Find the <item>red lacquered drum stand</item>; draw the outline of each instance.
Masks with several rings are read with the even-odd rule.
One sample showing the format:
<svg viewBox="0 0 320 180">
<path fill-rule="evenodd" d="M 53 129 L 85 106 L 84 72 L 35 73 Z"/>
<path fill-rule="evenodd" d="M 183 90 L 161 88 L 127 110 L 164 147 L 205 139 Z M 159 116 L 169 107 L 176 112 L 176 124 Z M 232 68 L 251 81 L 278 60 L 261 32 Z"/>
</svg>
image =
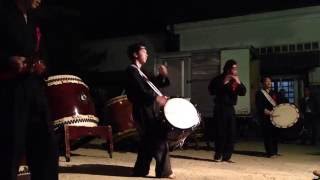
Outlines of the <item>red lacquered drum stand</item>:
<svg viewBox="0 0 320 180">
<path fill-rule="evenodd" d="M 113 146 L 112 133 L 112 129 L 110 125 L 106 126 L 88 127 L 84 126 L 80 126 L 64 125 L 65 135 L 65 157 L 67 162 L 69 162 L 71 157 L 70 150 L 70 141 L 77 140 L 81 138 L 81 137 L 90 136 L 98 137 L 102 139 L 106 140 L 107 148 L 110 158 L 112 158 Z"/>
</svg>

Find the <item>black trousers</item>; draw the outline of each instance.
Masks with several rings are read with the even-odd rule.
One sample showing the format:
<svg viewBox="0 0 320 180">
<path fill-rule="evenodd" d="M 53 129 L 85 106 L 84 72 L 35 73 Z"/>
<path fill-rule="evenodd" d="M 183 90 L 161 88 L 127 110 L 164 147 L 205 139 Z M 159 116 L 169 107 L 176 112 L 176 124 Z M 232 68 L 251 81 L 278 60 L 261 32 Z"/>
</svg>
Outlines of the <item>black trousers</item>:
<svg viewBox="0 0 320 180">
<path fill-rule="evenodd" d="M 156 164 L 155 171 L 158 178 L 164 177 L 168 177 L 172 173 L 169 153 L 169 149 L 168 142 L 166 136 L 166 132 L 162 123 L 158 119 L 157 121 L 155 117 L 150 109 L 139 109 L 134 111 L 134 117 L 137 123 L 140 139 L 138 152 L 137 159 L 134 166 L 133 173 L 136 176 L 144 176 L 148 175 L 150 168 L 150 164 L 153 158 L 155 158 Z M 149 110 L 150 113 L 145 113 Z"/>
<path fill-rule="evenodd" d="M 309 139 L 311 142 L 311 144 L 316 144 L 318 134 L 318 130 L 317 125 L 318 127 L 317 120 L 317 116 L 313 113 L 305 113 L 304 115 L 303 124 L 308 133 L 304 134 L 303 134 L 301 139 L 303 143 L 306 143 Z"/>
<path fill-rule="evenodd" d="M 234 149 L 234 145 L 236 137 L 236 128 L 235 111 L 233 106 L 221 105 L 216 105 L 215 109 L 214 109 L 215 139 L 215 158 L 221 159 L 221 156 L 223 160 L 230 160 Z"/>
<path fill-rule="evenodd" d="M 279 133 L 278 129 L 274 126 L 272 124 L 269 119 L 264 119 L 264 120 L 262 123 L 263 137 L 265 150 L 267 155 L 274 155 L 278 154 L 278 149 Z"/>
<path fill-rule="evenodd" d="M 2 162 L 2 169 L 0 175 L 0 179 L 9 180 L 16 180 L 19 165 L 22 157 L 26 157 L 27 163 L 31 173 L 31 180 L 58 180 L 58 156 L 56 143 L 54 134 L 50 123 L 49 110 L 44 87 L 44 83 L 40 78 L 33 76 L 27 76 L 22 78 L 14 80 L 2 82 L 0 89 L 0 98 L 2 99 L 0 103 L 0 109 L 2 125 L 0 128 L 0 133 L 3 140 L 1 149 L 3 154 L 1 164 Z"/>
</svg>

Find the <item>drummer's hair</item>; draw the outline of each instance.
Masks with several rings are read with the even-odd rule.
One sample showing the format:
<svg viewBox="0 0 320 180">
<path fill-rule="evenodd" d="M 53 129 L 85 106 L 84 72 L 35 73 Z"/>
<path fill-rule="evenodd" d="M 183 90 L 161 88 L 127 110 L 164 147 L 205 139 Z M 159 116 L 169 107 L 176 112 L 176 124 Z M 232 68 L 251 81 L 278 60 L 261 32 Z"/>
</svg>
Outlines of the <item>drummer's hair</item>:
<svg viewBox="0 0 320 180">
<path fill-rule="evenodd" d="M 264 77 L 263 75 L 260 81 L 261 83 L 265 83 L 264 82 L 268 77 L 272 82 L 272 78 L 269 76 L 265 75 Z"/>
<path fill-rule="evenodd" d="M 146 48 L 145 43 L 141 42 L 137 42 L 137 43 L 132 44 L 128 46 L 127 50 L 127 54 L 130 60 L 131 60 L 135 57 L 134 56 L 133 54 L 138 52 L 140 49 L 145 48 Z"/>
<path fill-rule="evenodd" d="M 233 66 L 234 65 L 238 64 L 237 63 L 234 59 L 230 59 L 228 60 L 227 60 L 223 68 L 223 74 L 227 74 L 230 69 L 231 71 L 231 69 Z"/>
</svg>

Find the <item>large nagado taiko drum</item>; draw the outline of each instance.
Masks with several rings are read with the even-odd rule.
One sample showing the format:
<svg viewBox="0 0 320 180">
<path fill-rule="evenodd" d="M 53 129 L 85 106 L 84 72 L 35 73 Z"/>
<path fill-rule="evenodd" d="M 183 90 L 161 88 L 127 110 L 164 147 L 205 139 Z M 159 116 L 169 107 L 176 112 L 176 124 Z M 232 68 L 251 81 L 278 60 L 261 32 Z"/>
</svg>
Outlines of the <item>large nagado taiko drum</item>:
<svg viewBox="0 0 320 180">
<path fill-rule="evenodd" d="M 56 75 L 52 76 L 49 76 L 47 80 L 47 93 L 49 104 L 51 111 L 53 122 L 55 130 L 61 128 L 65 125 L 84 126 L 90 127 L 94 127 L 98 125 L 99 120 L 96 115 L 95 110 L 94 104 L 90 95 L 88 86 L 78 77 L 73 75 Z"/>
<path fill-rule="evenodd" d="M 113 128 L 114 135 L 115 139 L 115 141 L 118 139 L 122 139 L 136 135 L 136 128 L 135 123 L 132 116 L 132 105 L 128 100 L 126 95 L 122 95 L 110 99 L 106 102 L 106 106 L 108 117 Z"/>
</svg>

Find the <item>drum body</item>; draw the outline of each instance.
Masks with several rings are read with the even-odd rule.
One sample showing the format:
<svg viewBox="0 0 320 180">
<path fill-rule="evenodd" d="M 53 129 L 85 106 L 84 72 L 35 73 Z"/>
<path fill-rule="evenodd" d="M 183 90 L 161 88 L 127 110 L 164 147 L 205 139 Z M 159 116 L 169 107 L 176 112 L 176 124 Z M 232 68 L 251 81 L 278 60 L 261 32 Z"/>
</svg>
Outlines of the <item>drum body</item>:
<svg viewBox="0 0 320 180">
<path fill-rule="evenodd" d="M 93 127 L 97 126 L 99 120 L 96 116 L 95 112 L 95 108 L 90 95 L 88 87 L 79 77 L 71 75 L 54 75 L 56 76 L 51 76 L 46 80 L 47 84 L 47 93 L 49 105 L 51 112 L 52 117 L 55 130 L 62 128 L 65 124 L 77 126 L 82 126 Z"/>
<path fill-rule="evenodd" d="M 113 129 L 113 133 L 117 136 L 115 136 L 115 141 L 119 138 L 124 138 L 133 134 L 136 134 L 136 130 L 135 123 L 132 116 L 132 105 L 128 100 L 126 95 L 121 95 L 123 96 L 118 96 L 111 99 L 107 101 L 106 105 L 107 113 L 107 118 L 111 121 L 110 123 Z"/>
<path fill-rule="evenodd" d="M 303 124 L 300 118 L 299 111 L 294 104 L 284 103 L 278 105 L 274 107 L 271 117 L 271 121 L 274 126 L 278 128 L 280 138 L 284 140 L 295 140 L 301 136 L 303 128 Z"/>
<path fill-rule="evenodd" d="M 287 128 L 278 128 L 279 132 L 279 138 L 286 141 L 294 141 L 299 139 L 302 138 L 302 137 L 306 130 L 304 129 L 303 122 L 301 119 L 297 119 L 299 120 L 292 126 Z"/>
<path fill-rule="evenodd" d="M 169 99 L 164 107 L 164 114 L 166 122 L 167 130 L 167 137 L 169 142 L 169 146 L 174 148 L 177 147 L 182 147 L 183 144 L 186 138 L 199 126 L 200 122 L 200 116 L 197 110 L 191 102 L 185 99 L 181 98 L 171 98 L 173 99 Z"/>
</svg>

